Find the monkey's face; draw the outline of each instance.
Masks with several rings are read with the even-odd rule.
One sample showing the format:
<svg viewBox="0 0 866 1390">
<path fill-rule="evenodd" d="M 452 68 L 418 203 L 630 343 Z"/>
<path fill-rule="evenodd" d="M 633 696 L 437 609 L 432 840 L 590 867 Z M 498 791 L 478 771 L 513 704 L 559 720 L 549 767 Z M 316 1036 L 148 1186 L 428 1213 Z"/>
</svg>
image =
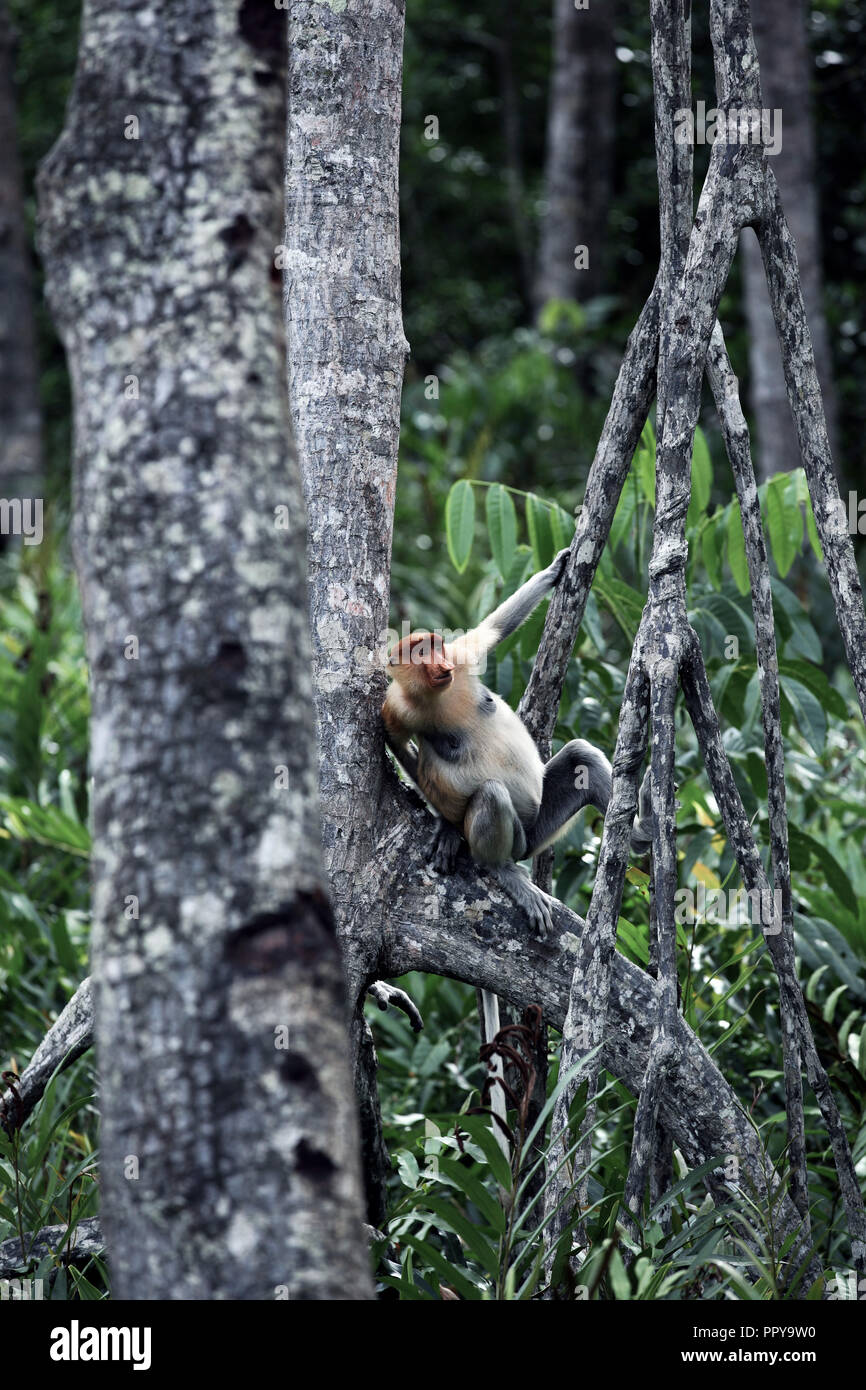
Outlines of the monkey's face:
<svg viewBox="0 0 866 1390">
<path fill-rule="evenodd" d="M 452 684 L 455 664 L 447 655 L 445 646 L 440 635 L 432 632 L 415 632 L 398 642 L 389 653 L 389 672 L 407 693 L 440 692 Z"/>
</svg>

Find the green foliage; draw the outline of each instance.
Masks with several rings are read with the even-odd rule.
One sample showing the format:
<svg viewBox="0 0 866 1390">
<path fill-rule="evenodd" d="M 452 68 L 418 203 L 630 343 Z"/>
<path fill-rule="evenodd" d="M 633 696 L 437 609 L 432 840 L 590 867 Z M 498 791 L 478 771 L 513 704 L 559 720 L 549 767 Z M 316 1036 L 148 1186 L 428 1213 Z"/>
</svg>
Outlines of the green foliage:
<svg viewBox="0 0 866 1390">
<path fill-rule="evenodd" d="M 866 1158 L 866 872 L 861 849 L 866 821 L 866 741 L 847 674 L 828 668 L 820 630 L 803 600 L 807 557 L 821 558 L 804 477 L 799 469 L 761 486 L 758 493 L 769 558 L 777 638 L 795 905 L 795 940 L 819 1048 L 844 1110 L 856 1157 Z M 424 988 L 427 1041 L 409 1040 L 399 1021 L 373 1023 L 389 1037 L 380 1050 L 387 1136 L 396 1158 L 389 1246 L 381 1252 L 382 1286 L 403 1299 L 538 1297 L 540 1232 L 518 1198 L 527 1170 L 507 1175 L 485 1123 L 467 1114 L 481 1085 L 472 994 L 452 985 L 444 1018 L 429 983 Z M 741 888 L 691 728 L 684 719 L 677 734 L 679 883 L 690 892 L 677 932 L 683 1012 L 749 1109 L 766 1147 L 768 1164 L 784 1169 L 784 1100 L 776 982 L 760 930 Z M 551 478 L 553 471 L 536 451 L 530 469 L 509 465 L 509 437 L 528 401 L 513 395 L 501 408 L 498 436 L 472 424 L 479 387 L 470 371 L 457 393 L 464 414 L 446 429 L 415 417 L 409 388 L 400 509 L 424 482 L 429 535 L 444 527 L 452 569 L 444 568 L 442 550 L 423 569 L 425 621 L 447 612 L 454 627 L 481 618 L 572 538 L 573 522 L 554 485 L 527 491 L 525 476 Z M 741 1192 L 722 1213 L 710 1204 L 701 1175 L 680 1173 L 669 1230 L 646 1210 L 629 1266 L 621 1258 L 629 1239 L 617 1225 L 631 1135 L 633 1103 L 619 1083 L 609 1082 L 599 1103 L 598 1140 L 589 1179 L 593 1202 L 590 1254 L 582 1272 L 589 1298 L 787 1298 L 781 1275 L 786 1252 L 772 1249 L 772 1213 Z M 687 519 L 689 617 L 701 639 L 735 777 L 760 843 L 768 855 L 767 787 L 750 588 L 738 504 L 712 461 L 712 440 L 698 430 L 692 465 L 692 499 Z M 581 635 L 566 677 L 555 738 L 588 737 L 612 753 L 628 656 L 643 607 L 654 517 L 655 435 L 648 422 L 636 452 L 587 605 Z M 814 1104 L 805 1112 L 815 1252 L 829 1278 L 846 1263 L 846 1239 L 825 1128 Z M 555 848 L 554 893 L 585 916 L 594 879 L 599 827 L 586 817 Z M 523 693 L 543 623 L 544 608 L 489 661 L 486 682 L 515 707 Z M 648 879 L 641 867 L 628 870 L 617 949 L 647 968 Z M 539 335 L 532 349 L 553 372 L 546 344 Z M 433 466 L 420 468 L 417 449 Z"/>
<path fill-rule="evenodd" d="M 0 919 L 0 1070 L 15 1072 L 22 1069 L 86 972 L 89 924 L 87 797 L 87 678 L 77 594 L 67 558 L 48 535 L 40 550 L 11 552 L 0 572 Z M 95 1148 L 96 1124 L 91 1067 L 86 1060 L 53 1079 L 33 1114 L 11 1138 L 0 1132 L 0 1239 L 96 1214 Z M 45 1280 L 46 1298 L 101 1296 L 107 1286 L 98 1261 L 81 1270 L 65 1270 L 59 1253 L 30 1268 L 29 1276 Z"/>
</svg>

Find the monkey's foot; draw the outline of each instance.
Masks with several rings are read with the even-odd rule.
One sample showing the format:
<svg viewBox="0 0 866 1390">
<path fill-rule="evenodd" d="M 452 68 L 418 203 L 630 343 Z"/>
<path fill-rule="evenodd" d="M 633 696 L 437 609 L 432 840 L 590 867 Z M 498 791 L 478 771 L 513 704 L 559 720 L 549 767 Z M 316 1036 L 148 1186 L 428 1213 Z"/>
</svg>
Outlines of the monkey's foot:
<svg viewBox="0 0 866 1390">
<path fill-rule="evenodd" d="M 448 821 L 440 818 L 430 844 L 429 855 L 429 863 L 436 873 L 446 875 L 453 874 L 463 841 L 460 831 Z"/>
<path fill-rule="evenodd" d="M 516 865 L 511 864 L 495 868 L 491 870 L 500 885 L 516 905 L 524 911 L 535 936 L 540 940 L 545 940 L 553 925 L 550 904 L 554 901 L 524 875 Z"/>
</svg>

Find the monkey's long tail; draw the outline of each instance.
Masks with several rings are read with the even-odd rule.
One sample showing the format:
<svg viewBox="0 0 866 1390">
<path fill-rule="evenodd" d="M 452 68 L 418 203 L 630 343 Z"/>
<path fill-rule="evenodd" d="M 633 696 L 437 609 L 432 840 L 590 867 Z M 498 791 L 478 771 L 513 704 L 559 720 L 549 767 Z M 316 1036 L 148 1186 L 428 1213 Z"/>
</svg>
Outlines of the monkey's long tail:
<svg viewBox="0 0 866 1390">
<path fill-rule="evenodd" d="M 506 1094 L 500 1078 L 504 1078 L 504 1064 L 501 1056 L 495 1053 L 487 1063 L 490 1082 L 490 1107 L 497 1118 L 493 1123 L 493 1132 L 506 1160 L 511 1161 L 510 1147 L 507 1135 L 507 1107 Z M 498 996 L 484 990 L 480 990 L 481 1002 L 483 1042 L 490 1043 L 501 1028 Z"/>
</svg>

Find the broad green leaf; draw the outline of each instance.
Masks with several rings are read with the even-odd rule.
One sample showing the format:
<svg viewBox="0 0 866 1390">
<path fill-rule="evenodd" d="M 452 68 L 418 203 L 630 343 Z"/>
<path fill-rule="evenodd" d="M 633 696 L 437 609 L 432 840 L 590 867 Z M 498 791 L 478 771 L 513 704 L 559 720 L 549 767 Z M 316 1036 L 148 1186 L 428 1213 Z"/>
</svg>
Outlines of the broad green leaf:
<svg viewBox="0 0 866 1390">
<path fill-rule="evenodd" d="M 656 454 L 656 438 L 651 420 L 647 419 L 643 428 L 635 458 L 638 476 L 645 498 L 655 507 L 655 476 Z"/>
<path fill-rule="evenodd" d="M 467 480 L 460 480 L 452 486 L 447 498 L 445 518 L 447 546 L 452 563 L 460 574 L 465 570 L 470 556 L 474 537 L 475 505 L 472 486 Z"/>
<path fill-rule="evenodd" d="M 486 509 L 487 527 L 493 556 L 502 578 L 507 579 L 514 561 L 516 551 L 517 529 L 516 511 L 511 496 L 503 486 L 497 484 L 487 490 Z"/>
<path fill-rule="evenodd" d="M 498 1128 L 497 1121 L 481 1115 L 467 1115 L 462 1117 L 461 1124 L 482 1150 L 499 1186 L 506 1191 L 510 1191 L 513 1184 L 513 1177 L 510 1165 L 500 1148 L 493 1130 L 494 1125 Z"/>
<path fill-rule="evenodd" d="M 552 561 L 555 551 L 550 516 L 550 507 L 533 494 L 528 494 L 526 501 L 526 519 L 536 570 L 545 569 Z"/>
<path fill-rule="evenodd" d="M 799 680 L 783 675 L 781 679 L 781 689 L 793 708 L 801 732 L 811 745 L 816 755 L 820 756 L 826 740 L 827 724 L 826 712 L 819 701 L 810 689 Z"/>
<path fill-rule="evenodd" d="M 797 555 L 802 544 L 803 520 L 799 506 L 791 504 L 788 498 L 789 479 L 787 475 L 779 475 L 771 480 L 767 488 L 766 500 L 768 528 L 773 555 L 779 574 L 783 577 L 787 574 Z"/>
<path fill-rule="evenodd" d="M 721 513 L 716 513 L 709 521 L 703 529 L 701 536 L 702 557 L 709 581 L 713 588 L 718 591 L 722 589 L 722 555 L 721 551 L 722 531 L 720 520 Z"/>
<path fill-rule="evenodd" d="M 822 867 L 828 882 L 842 903 L 852 912 L 857 913 L 857 899 L 849 877 L 832 853 L 821 841 L 802 830 L 792 822 L 789 826 L 791 865 L 793 871 L 802 871 L 806 869 L 810 855 L 815 857 Z"/>
<path fill-rule="evenodd" d="M 811 662 L 821 664 L 823 657 L 821 642 L 801 603 L 791 589 L 775 576 L 771 580 L 774 609 L 774 617 L 780 634 L 785 633 L 785 656 L 789 658 L 798 654 Z"/>
<path fill-rule="evenodd" d="M 807 661 L 794 661 L 786 660 L 779 662 L 780 675 L 797 681 L 808 688 L 826 711 L 845 721 L 848 717 L 848 707 L 843 697 L 830 683 L 823 669 Z"/>
<path fill-rule="evenodd" d="M 550 520 L 555 554 L 570 545 L 575 531 L 575 519 L 557 504 L 550 509 Z"/>
<path fill-rule="evenodd" d="M 738 501 L 733 501 L 728 508 L 727 529 L 727 547 L 728 561 L 734 581 L 740 593 L 745 596 L 749 591 L 750 585 L 740 507 Z"/>
<path fill-rule="evenodd" d="M 703 431 L 698 427 L 695 432 L 691 470 L 691 495 L 687 518 L 687 526 L 691 527 L 697 524 L 699 518 L 706 510 L 711 494 L 713 473 L 710 453 Z"/>
</svg>

